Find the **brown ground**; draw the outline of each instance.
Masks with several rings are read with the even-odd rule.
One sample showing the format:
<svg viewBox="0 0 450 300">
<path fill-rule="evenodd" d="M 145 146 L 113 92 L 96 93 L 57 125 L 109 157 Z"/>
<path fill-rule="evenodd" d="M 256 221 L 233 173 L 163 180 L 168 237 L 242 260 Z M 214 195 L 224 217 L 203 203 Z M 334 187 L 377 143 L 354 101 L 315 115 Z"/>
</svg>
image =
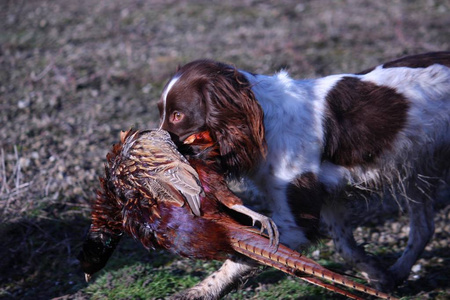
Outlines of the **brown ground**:
<svg viewBox="0 0 450 300">
<path fill-rule="evenodd" d="M 450 1 L 355 1 L 351 0 L 279 1 L 275 4 L 257 0 L 219 1 L 107 0 L 103 1 L 33 0 L 0 0 L 0 244 L 0 298 L 43 299 L 75 293 L 85 287 L 75 258 L 88 223 L 89 203 L 93 196 L 106 154 L 111 144 L 117 141 L 119 131 L 133 127 L 144 128 L 157 126 L 158 114 L 155 103 L 165 82 L 175 70 L 176 66 L 198 58 L 211 58 L 232 63 L 246 70 L 262 73 L 271 73 L 285 67 L 295 77 L 314 77 L 335 73 L 360 71 L 385 61 L 409 54 L 450 49 Z M 399 295 L 421 298 L 446 297 L 450 291 L 449 252 L 450 231 L 449 224 L 450 210 L 448 206 L 437 215 L 436 234 L 406 285 L 400 288 Z M 356 231 L 362 243 L 369 235 L 375 243 L 374 252 L 395 251 L 405 243 L 407 219 L 391 219 L 383 225 L 365 227 Z M 339 260 L 330 250 L 321 249 L 330 258 Z"/>
</svg>

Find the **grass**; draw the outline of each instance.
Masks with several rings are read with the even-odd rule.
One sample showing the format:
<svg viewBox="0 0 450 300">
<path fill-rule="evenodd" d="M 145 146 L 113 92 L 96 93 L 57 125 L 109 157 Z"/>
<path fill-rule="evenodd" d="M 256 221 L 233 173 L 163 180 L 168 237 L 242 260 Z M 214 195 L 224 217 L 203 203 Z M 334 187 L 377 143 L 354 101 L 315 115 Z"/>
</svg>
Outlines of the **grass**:
<svg viewBox="0 0 450 300">
<path fill-rule="evenodd" d="M 386 3 L 382 1 L 283 1 L 273 4 L 262 1 L 202 1 L 116 0 L 95 1 L 41 0 L 27 1 L 5 0 L 0 3 L 0 242 L 0 299 L 132 299 L 165 297 L 197 282 L 219 267 L 219 262 L 190 261 L 161 252 L 148 252 L 130 238 L 122 242 L 105 269 L 90 284 L 85 283 L 76 258 L 89 223 L 89 209 L 110 146 L 117 141 L 119 131 L 131 128 L 153 128 L 158 124 L 157 100 L 166 81 L 179 65 L 198 58 L 211 58 L 232 63 L 241 68 L 260 73 L 272 73 L 284 67 L 296 78 L 313 77 L 335 73 L 360 71 L 387 60 L 407 54 L 450 49 L 450 6 L 448 1 L 397 1 Z M 422 266 L 397 293 L 409 299 L 444 298 L 449 294 L 448 245 L 449 240 L 448 208 L 441 211 L 436 218 L 436 236 L 418 263 Z M 271 269 L 266 269 L 259 274 L 225 299 L 330 299 L 336 296 Z M 369 249 L 390 259 L 397 254 L 406 234 L 400 230 L 401 239 L 392 234 L 392 222 L 405 227 L 408 221 L 401 218 L 382 224 L 374 224 L 357 230 L 358 242 L 371 242 Z M 349 266 L 342 263 L 328 240 L 318 247 L 317 260 L 326 265 L 349 273 Z M 371 239 L 376 231 L 388 239 Z"/>
</svg>

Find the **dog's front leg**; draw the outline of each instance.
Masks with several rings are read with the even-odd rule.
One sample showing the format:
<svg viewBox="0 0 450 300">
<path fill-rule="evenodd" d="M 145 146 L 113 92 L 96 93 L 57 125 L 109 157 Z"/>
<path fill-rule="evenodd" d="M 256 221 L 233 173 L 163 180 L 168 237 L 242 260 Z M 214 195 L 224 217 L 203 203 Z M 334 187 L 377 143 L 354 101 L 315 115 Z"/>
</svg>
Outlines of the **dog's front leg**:
<svg viewBox="0 0 450 300">
<path fill-rule="evenodd" d="M 259 265 L 252 261 L 239 258 L 235 259 L 227 259 L 221 267 L 221 268 L 207 277 L 202 281 L 193 287 L 183 291 L 171 297 L 172 300 L 190 300 L 199 299 L 210 300 L 219 299 L 241 284 L 251 275 L 257 272 Z"/>
</svg>

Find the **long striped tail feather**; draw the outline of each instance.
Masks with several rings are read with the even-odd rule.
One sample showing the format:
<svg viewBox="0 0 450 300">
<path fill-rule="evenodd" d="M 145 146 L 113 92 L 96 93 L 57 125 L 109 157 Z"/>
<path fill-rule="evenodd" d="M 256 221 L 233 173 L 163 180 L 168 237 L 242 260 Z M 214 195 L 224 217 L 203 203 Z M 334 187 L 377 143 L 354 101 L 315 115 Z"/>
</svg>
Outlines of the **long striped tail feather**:
<svg viewBox="0 0 450 300">
<path fill-rule="evenodd" d="M 353 299 L 364 299 L 334 285 L 335 283 L 357 291 L 384 299 L 395 300 L 398 299 L 380 291 L 349 279 L 343 275 L 334 272 L 329 270 L 312 260 L 285 246 L 280 244 L 276 250 L 270 247 L 269 241 L 267 237 L 255 234 L 250 230 L 246 230 L 241 227 L 231 231 L 231 242 L 234 250 L 265 265 L 270 266 L 308 282 L 326 289 L 343 295 Z M 322 280 L 332 281 L 332 285 Z"/>
</svg>

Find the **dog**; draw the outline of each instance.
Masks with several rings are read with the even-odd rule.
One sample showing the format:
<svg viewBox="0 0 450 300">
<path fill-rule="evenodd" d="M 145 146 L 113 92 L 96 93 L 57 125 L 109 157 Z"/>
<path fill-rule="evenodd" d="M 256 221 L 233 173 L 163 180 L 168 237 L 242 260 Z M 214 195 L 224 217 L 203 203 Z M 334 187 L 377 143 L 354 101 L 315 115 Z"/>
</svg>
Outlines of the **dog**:
<svg viewBox="0 0 450 300">
<path fill-rule="evenodd" d="M 332 238 L 338 253 L 348 262 L 367 274 L 373 285 L 380 289 L 391 290 L 407 278 L 412 267 L 433 235 L 434 229 L 433 219 L 435 194 L 440 184 L 449 182 L 450 156 L 450 52 L 436 52 L 404 57 L 355 74 L 338 74 L 315 79 L 294 80 L 284 70 L 270 76 L 251 73 L 227 64 L 209 60 L 197 60 L 182 66 L 168 82 L 158 103 L 160 114 L 160 127 L 170 132 L 179 145 L 199 132 L 207 132 L 219 146 L 222 164 L 231 178 L 248 178 L 264 196 L 265 201 L 280 232 L 280 241 L 293 249 L 303 249 L 320 239 L 319 224 L 323 222 Z M 407 205 L 410 219 L 410 230 L 408 243 L 402 254 L 393 265 L 386 267 L 356 243 L 353 235 L 351 206 L 355 203 L 371 203 L 368 199 L 394 199 Z M 192 289 L 199 295 L 201 289 L 215 290 L 217 295 L 229 285 L 251 271 L 253 267 L 238 260 L 226 262 L 222 268 Z"/>
</svg>

